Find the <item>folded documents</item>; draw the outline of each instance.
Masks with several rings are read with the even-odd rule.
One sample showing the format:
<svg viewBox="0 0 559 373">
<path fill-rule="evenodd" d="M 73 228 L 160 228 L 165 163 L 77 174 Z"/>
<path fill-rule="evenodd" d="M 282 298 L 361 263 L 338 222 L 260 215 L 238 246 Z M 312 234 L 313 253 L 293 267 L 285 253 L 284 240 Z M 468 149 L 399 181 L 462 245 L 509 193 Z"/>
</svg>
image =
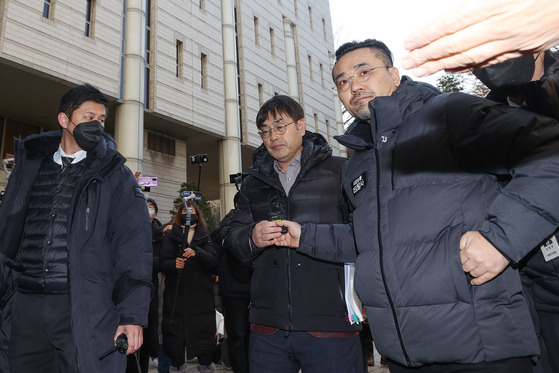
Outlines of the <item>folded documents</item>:
<svg viewBox="0 0 559 373">
<path fill-rule="evenodd" d="M 359 323 L 363 321 L 362 308 L 362 304 L 355 291 L 354 286 L 354 281 L 355 263 L 344 263 L 345 285 L 345 298 L 348 314 L 350 324 Z"/>
</svg>

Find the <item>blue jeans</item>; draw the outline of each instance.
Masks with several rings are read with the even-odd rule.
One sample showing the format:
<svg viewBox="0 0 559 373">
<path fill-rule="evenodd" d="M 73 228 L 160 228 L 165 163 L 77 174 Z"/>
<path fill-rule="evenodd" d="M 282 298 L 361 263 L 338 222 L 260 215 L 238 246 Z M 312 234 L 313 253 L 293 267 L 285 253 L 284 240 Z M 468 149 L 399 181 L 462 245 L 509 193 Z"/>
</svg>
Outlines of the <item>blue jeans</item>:
<svg viewBox="0 0 559 373">
<path fill-rule="evenodd" d="M 162 344 L 159 344 L 158 359 L 158 373 L 167 373 L 169 368 L 171 365 L 171 359 L 167 356 L 165 352 Z"/>
<path fill-rule="evenodd" d="M 251 331 L 249 349 L 249 365 L 251 373 L 296 373 L 301 369 L 302 373 L 362 373 L 362 349 L 359 336 L 332 338 L 317 338 L 306 332 L 291 332 L 287 337 L 285 331 L 279 330 L 273 334 L 269 335 Z"/>
</svg>

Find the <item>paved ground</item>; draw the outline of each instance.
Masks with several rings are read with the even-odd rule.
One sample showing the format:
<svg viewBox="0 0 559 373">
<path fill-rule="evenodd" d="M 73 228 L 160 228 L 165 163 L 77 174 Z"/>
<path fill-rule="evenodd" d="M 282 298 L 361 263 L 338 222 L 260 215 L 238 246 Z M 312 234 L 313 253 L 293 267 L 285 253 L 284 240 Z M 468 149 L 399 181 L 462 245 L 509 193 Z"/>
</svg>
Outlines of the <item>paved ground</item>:
<svg viewBox="0 0 559 373">
<path fill-rule="evenodd" d="M 380 355 L 375 350 L 375 366 L 370 366 L 368 370 L 369 373 L 389 373 L 388 367 L 380 365 Z M 188 369 L 187 373 L 197 373 L 197 363 L 188 363 Z M 217 372 L 232 372 L 232 370 L 227 368 L 222 365 L 218 365 L 216 371 Z M 150 366 L 149 373 L 157 373 L 157 368 Z M 332 373 L 330 372 L 323 372 L 326 373 Z"/>
</svg>

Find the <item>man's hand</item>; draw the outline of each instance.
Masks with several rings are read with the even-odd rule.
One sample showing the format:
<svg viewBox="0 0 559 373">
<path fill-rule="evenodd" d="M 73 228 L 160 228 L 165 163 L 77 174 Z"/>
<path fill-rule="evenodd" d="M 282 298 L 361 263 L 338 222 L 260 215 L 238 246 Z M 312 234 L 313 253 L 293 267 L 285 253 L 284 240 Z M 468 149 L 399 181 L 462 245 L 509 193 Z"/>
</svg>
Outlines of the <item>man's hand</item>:
<svg viewBox="0 0 559 373">
<path fill-rule="evenodd" d="M 462 236 L 460 242 L 460 257 L 462 265 L 464 271 L 470 274 L 474 278 L 471 282 L 472 285 L 481 285 L 491 280 L 503 271 L 509 264 L 508 260 L 478 232 L 473 231 L 469 231 Z"/>
<path fill-rule="evenodd" d="M 124 333 L 127 337 L 128 343 L 128 348 L 126 352 L 127 355 L 131 354 L 135 352 L 140 349 L 140 348 L 143 343 L 143 330 L 142 326 L 138 325 L 119 325 L 117 328 L 116 333 L 114 337 L 114 342 L 116 346 L 116 340 L 119 335 Z"/>
<path fill-rule="evenodd" d="M 277 226 L 275 221 L 261 221 L 255 225 L 252 231 L 252 240 L 255 245 L 260 248 L 275 244 L 274 239 L 281 237 L 281 227 Z"/>
<path fill-rule="evenodd" d="M 419 77 L 429 75 L 441 70 L 456 72 L 468 70 L 498 63 L 514 58 L 547 50 L 559 43 L 559 0 L 468 0 L 462 2 L 424 27 L 414 32 L 405 39 L 404 46 L 409 52 L 402 60 L 402 68 L 413 69 L 414 74 Z"/>
<path fill-rule="evenodd" d="M 293 248 L 299 247 L 299 242 L 301 234 L 301 225 L 295 222 L 284 220 L 282 221 L 275 221 L 276 225 L 280 228 L 284 226 L 288 228 L 288 232 L 275 239 L 275 245 L 280 246 L 285 246 Z"/>
</svg>

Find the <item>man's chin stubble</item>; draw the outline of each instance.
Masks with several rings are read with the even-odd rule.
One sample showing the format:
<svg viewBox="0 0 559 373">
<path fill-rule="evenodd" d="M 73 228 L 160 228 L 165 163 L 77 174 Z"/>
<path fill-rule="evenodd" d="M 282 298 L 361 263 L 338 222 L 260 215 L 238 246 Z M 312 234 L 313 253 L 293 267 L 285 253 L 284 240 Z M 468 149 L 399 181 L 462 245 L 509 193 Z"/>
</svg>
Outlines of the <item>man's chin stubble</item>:
<svg viewBox="0 0 559 373">
<path fill-rule="evenodd" d="M 370 113 L 367 105 L 366 107 L 358 109 L 354 114 L 354 118 L 365 121 L 369 121 L 370 119 Z"/>
</svg>

